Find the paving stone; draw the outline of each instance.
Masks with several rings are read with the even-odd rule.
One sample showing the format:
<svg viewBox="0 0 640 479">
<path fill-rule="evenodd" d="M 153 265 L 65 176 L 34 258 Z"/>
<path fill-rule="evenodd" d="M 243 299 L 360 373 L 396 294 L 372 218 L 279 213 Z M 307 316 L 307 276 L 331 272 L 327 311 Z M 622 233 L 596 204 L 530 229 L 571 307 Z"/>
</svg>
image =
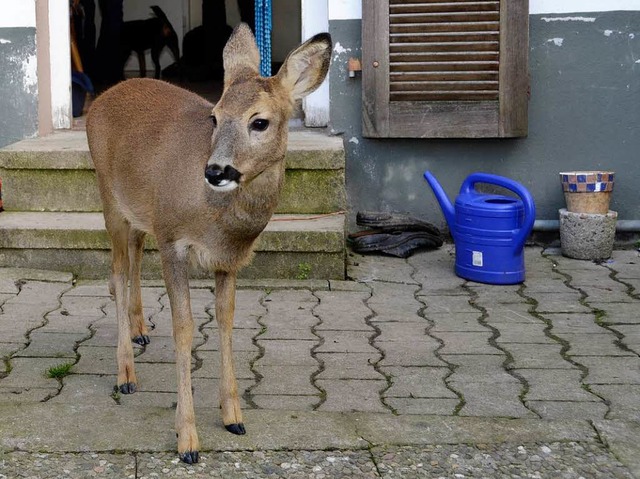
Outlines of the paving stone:
<svg viewBox="0 0 640 479">
<path fill-rule="evenodd" d="M 542 294 L 534 293 L 528 295 L 537 301 L 536 311 L 541 314 L 548 313 L 587 313 L 591 312 L 591 309 L 579 303 L 581 297 L 579 293 L 575 292 L 576 293 L 559 293 L 555 294 L 547 293 Z"/>
<path fill-rule="evenodd" d="M 623 285 L 619 285 L 624 288 L 621 292 L 615 290 L 611 291 L 605 288 L 581 286 L 580 288 L 587 294 L 585 301 L 589 304 L 592 302 L 605 303 L 626 303 L 635 304 L 636 307 L 640 306 L 640 302 L 635 298 L 627 294 L 626 289 Z"/>
<path fill-rule="evenodd" d="M 566 334 L 580 333 L 583 334 L 602 334 L 605 330 L 595 322 L 595 315 L 591 314 L 572 314 L 562 313 L 556 314 L 546 313 L 543 318 L 550 320 L 552 324 L 551 332 L 556 335 L 562 336 Z"/>
<path fill-rule="evenodd" d="M 259 332 L 259 330 L 245 329 L 238 329 L 233 331 L 232 335 L 233 349 L 235 351 L 254 351 L 257 355 L 259 348 L 253 343 L 253 339 Z M 212 331 L 206 342 L 198 347 L 198 350 L 207 351 L 218 351 L 220 343 L 219 335 L 216 331 Z M 318 338 L 312 337 L 313 340 Z"/>
<path fill-rule="evenodd" d="M 400 342 L 404 343 L 413 342 L 434 342 L 435 340 L 427 335 L 426 331 L 431 325 L 425 320 L 423 323 L 398 323 L 384 322 L 375 324 L 380 331 L 380 333 L 374 340 L 376 344 L 388 342 Z"/>
<path fill-rule="evenodd" d="M 370 331 L 323 331 L 318 333 L 325 341 L 314 351 L 318 353 L 336 352 L 347 353 L 373 353 L 375 349 L 369 342 L 376 332 L 372 330 Z"/>
<path fill-rule="evenodd" d="M 625 336 L 622 341 L 625 345 L 636 353 L 640 355 L 640 325 L 616 325 L 611 328 Z"/>
<path fill-rule="evenodd" d="M 57 283 L 29 281 L 21 286 L 20 291 L 15 297 L 7 301 L 4 306 L 8 304 L 14 305 L 21 304 L 32 306 L 36 306 L 40 309 L 45 309 L 52 310 L 58 308 L 60 304 L 58 299 L 63 293 L 71 288 L 71 285 L 64 283 Z"/>
<path fill-rule="evenodd" d="M 431 250 L 417 253 L 408 258 L 407 262 L 414 267 L 414 272 L 413 276 L 415 280 L 424 285 L 431 285 L 435 282 L 450 282 L 454 284 L 464 284 L 465 280 L 456 276 L 454 271 L 455 255 L 455 245 L 447 243 L 436 250 Z"/>
<path fill-rule="evenodd" d="M 315 377 L 318 379 L 384 379 L 383 375 L 376 371 L 373 365 L 381 358 L 381 353 L 372 351 L 371 353 L 320 353 L 316 354 L 316 358 L 324 364 L 324 370 Z"/>
<path fill-rule="evenodd" d="M 493 354 L 498 355 L 504 354 L 500 350 L 490 345 L 488 341 L 492 334 L 488 330 L 486 333 L 476 332 L 445 332 L 431 333 L 436 337 L 444 341 L 444 347 L 439 351 L 443 355 L 454 355 L 459 354 L 468 355 L 472 354 L 483 355 L 485 354 L 489 355 Z"/>
<path fill-rule="evenodd" d="M 73 296 L 100 297 L 110 298 L 111 296 L 108 285 L 108 281 L 103 280 L 89 281 L 85 281 L 81 280 L 72 288 L 65 292 L 64 296 L 69 297 Z"/>
<path fill-rule="evenodd" d="M 302 329 L 294 329 L 279 328 L 275 329 L 269 329 L 257 336 L 256 340 L 286 340 L 319 341 L 319 337 L 311 331 L 311 329 L 306 330 Z M 254 330 L 254 335 L 258 335 L 261 330 Z"/>
<path fill-rule="evenodd" d="M 487 285 L 470 283 L 469 290 L 475 294 L 472 298 L 473 303 L 481 307 L 492 306 L 496 304 L 516 304 L 526 302 L 518 293 L 520 289 L 521 285 Z"/>
<path fill-rule="evenodd" d="M 480 316 L 479 312 L 474 313 L 457 313 L 427 314 L 426 317 L 433 325 L 428 332 L 434 334 L 440 332 L 486 332 L 487 328 L 479 323 L 478 319 Z"/>
<path fill-rule="evenodd" d="M 260 358 L 256 364 L 263 366 L 282 366 L 309 365 L 314 366 L 318 364 L 316 360 L 312 357 L 311 350 L 317 345 L 317 341 L 301 341 L 279 340 L 265 340 L 258 343 L 265 348 L 264 355 Z"/>
<path fill-rule="evenodd" d="M 368 307 L 377 314 L 371 321 L 379 320 L 390 321 L 399 320 L 406 321 L 406 318 L 414 317 L 420 319 L 418 313 L 424 306 L 414 297 L 419 290 L 419 286 L 414 284 L 401 284 L 377 282 L 369 283 L 372 290 L 373 295 L 367 302 Z"/>
<path fill-rule="evenodd" d="M 434 341 L 433 343 L 428 343 L 424 342 L 418 343 L 413 343 L 413 348 L 383 348 L 384 352 L 384 357 L 379 363 L 380 366 L 430 366 L 439 367 L 446 366 L 446 363 L 436 356 L 436 350 L 440 349 L 440 344 Z"/>
<path fill-rule="evenodd" d="M 13 296 L 17 295 L 19 291 L 17 284 L 15 279 L 5 278 L 0 278 L 0 293 L 4 295 Z"/>
<path fill-rule="evenodd" d="M 107 304 L 111 303 L 111 299 L 102 297 L 70 296 L 65 295 L 61 297 L 60 313 L 76 316 L 85 316 L 100 317 L 104 316 L 103 308 L 105 308 Z"/>
<path fill-rule="evenodd" d="M 310 396 L 294 395 L 290 396 L 286 395 L 256 395 L 252 396 L 252 400 L 259 408 L 269 410 L 302 411 L 310 411 L 314 410 L 315 406 L 320 403 L 320 394 Z"/>
<path fill-rule="evenodd" d="M 482 355 L 470 354 L 466 355 L 456 354 L 451 355 L 441 354 L 442 359 L 453 365 L 458 366 L 455 370 L 454 374 L 459 375 L 461 374 L 480 377 L 495 374 L 499 376 L 506 374 L 504 364 L 506 357 L 501 351 L 499 355 Z"/>
<path fill-rule="evenodd" d="M 24 389 L 35 388 L 43 388 L 45 389 L 58 388 L 58 381 L 47 377 L 47 371 L 52 367 L 71 362 L 74 362 L 63 358 L 12 358 L 11 363 L 12 369 L 8 376 L 0 380 L 0 386 L 4 388 L 20 388 Z"/>
<path fill-rule="evenodd" d="M 451 372 L 449 368 L 443 367 L 439 368 L 427 367 L 386 367 L 383 371 L 391 376 L 392 386 L 384 393 L 384 397 L 429 398 L 446 398 L 457 399 L 457 395 L 446 387 L 444 380 Z"/>
<path fill-rule="evenodd" d="M 6 322 L 2 321 L 0 324 L 0 330 L 2 330 L 2 338 L 0 338 L 4 343 L 23 344 L 28 344 L 27 334 L 31 328 L 27 328 L 22 325 L 8 329 L 12 326 L 5 326 Z M 37 325 L 34 325 L 33 328 L 37 327 Z"/>
<path fill-rule="evenodd" d="M 219 352 L 211 351 L 198 351 L 197 356 L 201 359 L 202 363 L 200 368 L 192 372 L 192 378 L 211 378 L 216 379 L 220 378 L 220 356 Z M 249 352 L 233 352 L 236 379 L 255 379 L 255 375 L 251 369 L 251 363 L 257 358 L 257 354 Z"/>
<path fill-rule="evenodd" d="M 443 415 L 447 416 L 452 415 L 460 400 L 454 399 L 428 398 L 402 398 L 388 397 L 384 400 L 399 414 L 418 415 Z"/>
<path fill-rule="evenodd" d="M 5 365 L 2 359 L 7 358 L 14 354 L 22 349 L 26 345 L 23 343 L 0 343 L 0 371 L 4 371 Z"/>
<path fill-rule="evenodd" d="M 177 381 L 176 368 L 175 364 L 167 363 L 136 363 L 135 368 L 138 384 L 137 390 L 141 392 L 177 392 Z"/>
<path fill-rule="evenodd" d="M 560 354 L 562 347 L 559 343 L 549 344 L 526 344 L 510 343 L 504 345 L 505 349 L 512 355 L 513 361 L 509 366 L 517 369 L 575 369 L 575 366 L 563 358 Z"/>
<path fill-rule="evenodd" d="M 41 402 L 56 395 L 58 392 L 58 387 L 41 388 L 33 387 L 3 387 L 0 381 L 0 402 L 20 404 Z"/>
<path fill-rule="evenodd" d="M 412 267 L 404 259 L 392 257 L 387 257 L 376 255 L 370 255 L 368 256 L 350 253 L 347 259 L 347 276 L 357 281 L 369 283 L 373 281 L 403 283 L 413 281 L 409 279 L 413 271 Z"/>
<path fill-rule="evenodd" d="M 104 316 L 103 315 L 97 316 L 99 315 L 70 315 L 62 314 L 60 310 L 47 314 L 46 319 L 46 324 L 37 330 L 40 332 L 53 333 L 60 333 L 79 334 L 90 335 L 90 327 Z"/>
<path fill-rule="evenodd" d="M 529 293 L 555 293 L 567 291 L 572 291 L 565 283 L 565 278 L 558 274 L 550 271 L 546 271 L 541 275 L 544 280 L 541 281 L 541 277 L 532 275 L 528 271 L 526 280 L 524 283 L 525 288 L 523 292 L 526 297 Z"/>
<path fill-rule="evenodd" d="M 330 279 L 329 282 L 329 291 L 344 291 L 366 293 L 371 294 L 371 289 L 367 284 L 353 281 L 334 280 Z"/>
<path fill-rule="evenodd" d="M 594 309 L 604 311 L 605 315 L 601 319 L 603 323 L 610 324 L 640 324 L 640 314 L 638 314 L 638 306 L 630 303 L 609 303 L 589 302 L 590 307 Z"/>
<path fill-rule="evenodd" d="M 612 253 L 611 261 L 607 266 L 618 273 L 617 278 L 633 278 L 640 279 L 640 253 L 636 250 L 614 250 Z"/>
<path fill-rule="evenodd" d="M 309 330 L 320 322 L 318 318 L 314 316 L 313 311 L 318 305 L 318 299 L 309 291 L 299 290 L 301 291 L 277 291 L 273 292 L 265 299 L 263 304 L 267 307 L 268 311 L 261 319 L 261 324 L 265 326 L 267 330 L 278 331 L 287 331 L 295 329 Z"/>
<path fill-rule="evenodd" d="M 464 397 L 465 403 L 459 412 L 458 416 L 528 418 L 537 416 L 526 408 L 519 399 L 523 387 L 514 377 L 510 380 L 502 380 L 498 389 L 495 383 L 482 381 L 459 381 L 453 378 L 449 384 Z"/>
<path fill-rule="evenodd" d="M 613 334 L 604 332 L 604 334 L 584 334 L 578 333 L 561 335 L 560 337 L 570 343 L 570 348 L 567 352 L 567 356 L 635 356 L 631 352 L 623 350 L 613 342 L 617 339 Z M 577 361 L 582 362 L 579 358 Z"/>
<path fill-rule="evenodd" d="M 114 389 L 117 383 L 117 375 L 106 375 L 102 376 L 96 375 L 73 374 L 63 378 L 63 386 L 59 394 L 50 400 L 52 403 L 67 404 L 93 404 L 96 408 L 113 406 L 115 402 L 112 396 Z"/>
<path fill-rule="evenodd" d="M 175 363 L 175 347 L 173 338 L 165 337 L 152 337 L 150 342 L 140 353 L 136 355 L 135 360 L 136 363 L 146 362 L 149 363 Z M 196 348 L 196 344 L 194 344 L 192 350 Z M 115 344 L 117 347 L 117 342 Z"/>
<path fill-rule="evenodd" d="M 598 397 L 589 393 L 582 387 L 581 378 L 581 373 L 579 370 L 555 369 L 518 369 L 514 371 L 523 377 L 529 385 L 529 390 L 525 398 L 528 401 L 540 400 L 547 401 L 599 401 Z"/>
<path fill-rule="evenodd" d="M 371 327 L 366 322 L 366 318 L 372 316 L 372 310 L 365 305 L 365 301 L 369 298 L 370 293 L 348 292 L 332 292 L 317 292 L 316 294 L 320 299 L 320 304 L 314 309 L 314 314 L 320 318 L 322 322 L 316 326 L 316 330 L 341 330 L 364 331 L 371 331 Z"/>
<path fill-rule="evenodd" d="M 80 357 L 77 363 L 74 367 L 74 372 L 80 374 L 112 375 L 117 374 L 116 347 L 87 347 L 83 345 L 79 347 L 77 351 Z"/>
<path fill-rule="evenodd" d="M 640 358 L 636 357 L 584 357 L 577 358 L 580 363 L 587 367 L 589 372 L 584 382 L 590 384 L 640 384 Z"/>
<path fill-rule="evenodd" d="M 540 344 L 548 344 L 557 343 L 553 339 L 547 336 L 544 331 L 547 326 L 544 322 L 540 321 L 538 324 L 502 323 L 498 326 L 496 326 L 499 331 L 500 336 L 495 340 L 501 344 L 521 343 Z"/>
<path fill-rule="evenodd" d="M 76 354 L 74 349 L 79 342 L 88 337 L 89 331 L 87 330 L 86 334 L 73 334 L 41 332 L 38 329 L 30 334 L 30 343 L 28 347 L 18 352 L 15 357 L 41 357 L 64 358 L 70 358 L 75 362 Z"/>
<path fill-rule="evenodd" d="M 607 419 L 619 419 L 631 421 L 640 421 L 640 385 L 596 385 L 589 385 L 591 390 L 608 401 L 610 410 Z"/>
<path fill-rule="evenodd" d="M 316 409 L 319 411 L 368 412 L 390 413 L 389 409 L 385 408 L 380 399 L 380 393 L 387 385 L 386 381 L 370 380 L 319 380 L 315 382 L 320 388 L 326 392 L 326 401 Z"/>
<path fill-rule="evenodd" d="M 419 295 L 418 297 L 427 307 L 424 315 L 447 313 L 475 313 L 479 315 L 482 313 L 479 311 L 470 304 L 471 296 L 427 296 Z"/>
<path fill-rule="evenodd" d="M 542 419 L 551 420 L 564 420 L 568 419 L 591 420 L 595 420 L 604 419 L 609 408 L 603 402 L 554 401 L 527 401 L 527 406 L 533 409 L 540 415 Z"/>
<path fill-rule="evenodd" d="M 259 383 L 252 391 L 252 393 L 262 395 L 266 394 L 275 395 L 313 395 L 319 393 L 318 389 L 313 386 L 311 382 L 311 375 L 318 370 L 319 365 L 313 366 L 266 366 L 256 365 L 255 369 L 262 377 Z"/>
<path fill-rule="evenodd" d="M 533 306 L 522 303 L 518 304 L 513 304 L 501 305 L 499 304 L 485 308 L 485 322 L 491 325 L 497 325 L 505 323 L 514 324 L 512 323 L 525 324 L 539 324 L 540 320 L 529 312 Z"/>
</svg>

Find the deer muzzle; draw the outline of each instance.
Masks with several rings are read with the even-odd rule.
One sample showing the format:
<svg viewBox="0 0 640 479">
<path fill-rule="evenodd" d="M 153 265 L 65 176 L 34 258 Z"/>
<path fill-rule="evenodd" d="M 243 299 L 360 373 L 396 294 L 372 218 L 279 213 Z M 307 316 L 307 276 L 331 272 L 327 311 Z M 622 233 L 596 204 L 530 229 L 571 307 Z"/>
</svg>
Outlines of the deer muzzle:
<svg viewBox="0 0 640 479">
<path fill-rule="evenodd" d="M 217 164 L 212 164 L 206 166 L 205 173 L 205 179 L 208 185 L 213 189 L 217 191 L 229 191 L 233 190 L 239 186 L 240 179 L 242 175 L 238 170 L 229 165 L 223 167 Z"/>
</svg>

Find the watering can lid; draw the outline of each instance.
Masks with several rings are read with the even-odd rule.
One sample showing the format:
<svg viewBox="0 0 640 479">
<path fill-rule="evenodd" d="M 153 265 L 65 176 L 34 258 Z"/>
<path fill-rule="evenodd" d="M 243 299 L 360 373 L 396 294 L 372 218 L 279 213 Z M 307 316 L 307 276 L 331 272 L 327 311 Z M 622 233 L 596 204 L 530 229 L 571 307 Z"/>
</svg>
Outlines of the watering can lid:
<svg viewBox="0 0 640 479">
<path fill-rule="evenodd" d="M 522 214 L 524 207 L 522 200 L 516 197 L 487 194 L 471 193 L 460 195 L 456 198 L 456 209 L 462 213 L 479 215 L 484 216 L 511 216 L 515 214 Z"/>
</svg>

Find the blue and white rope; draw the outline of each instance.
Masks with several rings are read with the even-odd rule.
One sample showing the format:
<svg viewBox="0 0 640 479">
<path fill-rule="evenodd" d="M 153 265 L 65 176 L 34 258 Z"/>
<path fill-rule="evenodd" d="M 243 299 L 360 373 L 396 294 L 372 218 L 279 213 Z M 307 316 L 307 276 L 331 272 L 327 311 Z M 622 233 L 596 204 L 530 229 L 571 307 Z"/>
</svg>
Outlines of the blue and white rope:
<svg viewBox="0 0 640 479">
<path fill-rule="evenodd" d="M 266 77 L 271 76 L 271 41 L 272 19 L 272 0 L 255 0 L 255 32 L 256 40 L 260 54 L 261 61 L 260 70 L 260 74 Z"/>
</svg>

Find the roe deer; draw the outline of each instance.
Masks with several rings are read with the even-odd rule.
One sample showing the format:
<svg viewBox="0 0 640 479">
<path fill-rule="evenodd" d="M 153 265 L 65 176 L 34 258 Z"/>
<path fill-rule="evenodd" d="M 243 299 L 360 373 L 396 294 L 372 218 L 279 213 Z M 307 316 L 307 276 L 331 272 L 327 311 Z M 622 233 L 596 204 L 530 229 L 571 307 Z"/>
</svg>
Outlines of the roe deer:
<svg viewBox="0 0 640 479">
<path fill-rule="evenodd" d="M 188 267 L 190 253 L 204 266 L 215 272 L 215 316 L 219 326 L 221 362 L 220 397 L 223 423 L 229 432 L 245 434 L 232 357 L 232 335 L 237 271 L 250 261 L 254 242 L 273 215 L 283 184 L 289 119 L 295 103 L 320 85 L 328 72 L 332 41 L 328 34 L 318 34 L 290 53 L 277 75 L 263 79 L 259 74 L 259 53 L 249 26 L 242 24 L 235 29 L 223 51 L 224 87 L 222 97 L 215 106 L 195 94 L 158 80 L 138 79 L 120 83 L 96 99 L 87 117 L 87 135 L 102 198 L 106 226 L 112 242 L 112 269 L 110 289 L 115 298 L 119 333 L 117 353 L 118 372 L 117 385 L 122 393 L 129 394 L 137 390 L 131 341 L 147 345 L 149 338 L 142 311 L 140 287 L 141 261 L 145 233 L 152 233 L 156 237 L 171 308 L 178 383 L 176 425 L 179 458 L 185 463 L 198 462 L 199 443 L 195 425 L 190 372 L 192 337 L 194 329 L 190 305 Z"/>
</svg>

